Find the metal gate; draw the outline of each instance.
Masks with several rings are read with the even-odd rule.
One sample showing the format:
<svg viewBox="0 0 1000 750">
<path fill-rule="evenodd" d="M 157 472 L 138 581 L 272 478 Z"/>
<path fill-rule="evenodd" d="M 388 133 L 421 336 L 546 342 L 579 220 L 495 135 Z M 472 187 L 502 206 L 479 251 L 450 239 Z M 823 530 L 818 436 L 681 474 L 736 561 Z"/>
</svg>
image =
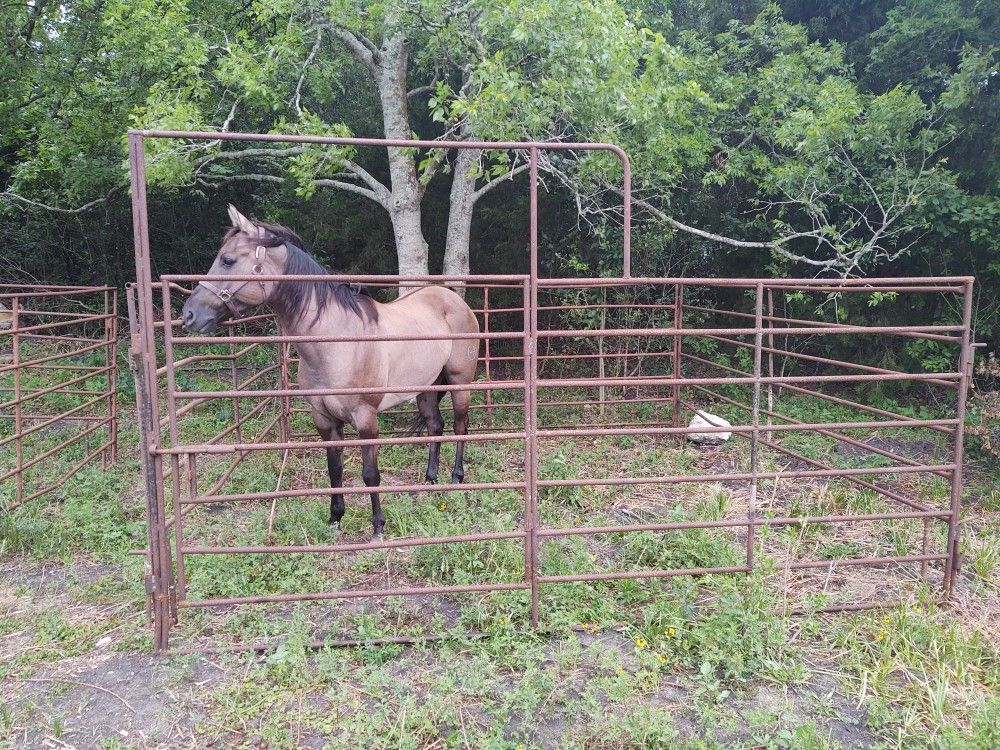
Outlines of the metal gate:
<svg viewBox="0 0 1000 750">
<path fill-rule="evenodd" d="M 622 150 L 608 144 L 440 142 L 222 133 L 136 131 L 129 133 L 137 282 L 129 293 L 133 370 L 136 378 L 146 486 L 149 536 L 147 583 L 158 651 L 166 651 L 170 629 L 181 609 L 255 603 L 520 590 L 529 591 L 531 624 L 538 624 L 541 586 L 567 582 L 753 572 L 758 563 L 760 528 L 917 520 L 924 528 L 919 548 L 902 554 L 788 561 L 786 570 L 824 570 L 857 565 L 917 565 L 925 576 L 930 564 L 940 565 L 944 595 L 949 597 L 957 568 L 964 409 L 971 367 L 972 278 L 825 279 L 687 279 L 631 276 L 629 162 Z M 281 489 L 291 452 L 327 447 L 388 446 L 455 442 L 455 436 L 359 438 L 327 443 L 294 431 L 295 400 L 309 393 L 296 386 L 289 363 L 297 337 L 272 332 L 267 314 L 233 323 L 227 336 L 176 336 L 173 306 L 203 275 L 163 275 L 154 281 L 151 272 L 143 143 L 146 138 L 288 142 L 374 147 L 519 150 L 528 154 L 530 187 L 529 274 L 450 277 L 331 276 L 326 280 L 389 287 L 442 283 L 462 283 L 481 320 L 484 378 L 466 386 L 424 386 L 412 392 L 466 390 L 480 395 L 478 426 L 466 441 L 517 445 L 524 475 L 510 481 L 382 485 L 382 494 L 517 491 L 524 498 L 518 526 L 509 529 L 431 537 L 410 536 L 360 543 L 246 546 L 190 543 L 185 537 L 184 516 L 198 506 L 270 502 L 272 523 L 277 505 L 294 498 L 368 494 L 369 487 Z M 523 546 L 523 580 L 452 585 L 332 590 L 231 597 L 189 598 L 185 563 L 195 556 L 308 553 L 332 554 L 459 543 L 500 543 L 508 540 Z M 623 273 L 619 278 L 538 278 L 538 155 L 544 149 L 611 151 L 621 159 L 625 183 Z M 735 470 L 631 476 L 540 476 L 541 447 L 581 438 L 682 437 L 691 432 L 726 433 L 749 443 L 748 464 Z M 659 487 L 708 482 L 745 483 L 748 505 L 738 518 L 549 527 L 540 523 L 539 496 L 566 488 Z M 728 529 L 740 534 L 746 558 L 734 565 L 542 574 L 544 544 L 565 537 L 651 532 L 660 535 L 691 529 Z M 954 325 L 853 325 L 797 318 L 782 302 L 796 295 L 945 295 L 957 299 L 962 321 Z M 956 366 L 941 372 L 902 372 L 807 353 L 800 341 L 840 336 L 929 341 L 949 349 Z M 776 513 L 760 504 L 759 487 L 785 480 L 840 480 L 874 493 L 893 507 L 885 512 L 808 514 Z M 828 391 L 829 386 L 901 380 L 940 390 L 955 402 L 953 415 L 928 419 L 871 406 Z M 922 461 L 844 433 L 856 430 L 913 429 L 945 434 L 951 454 L 946 460 Z M 889 465 L 836 467 L 782 444 L 782 436 L 813 433 L 877 456 Z M 865 419 L 810 421 L 778 412 L 773 398 L 778 389 L 871 415 Z M 228 481 L 247 458 L 262 452 L 282 456 L 275 488 L 252 492 L 226 491 Z M 949 483 L 947 507 L 936 507 L 880 480 L 908 475 L 938 476 Z M 681 418 L 704 408 L 692 399 L 707 398 L 747 415 L 733 426 L 686 427 Z M 226 404 L 227 424 L 213 434 L 192 437 L 184 430 L 184 417 L 207 404 Z M 209 361 L 228 373 L 226 382 L 211 388 L 182 383 L 178 373 Z M 605 407 L 620 400 L 645 407 L 644 416 L 629 422 L 605 419 Z M 747 309 L 721 309 L 703 304 L 704 291 L 733 292 Z M 708 344 L 741 353 L 742 368 L 704 355 Z M 228 461 L 211 481 L 202 475 L 205 457 Z M 937 550 L 930 530 L 933 522 L 947 524 L 947 543 Z M 790 461 L 771 469 L 761 464 L 762 448 Z M 787 362 L 823 368 L 809 375 L 785 374 Z M 323 390 L 322 394 L 401 391 L 397 388 Z M 233 277 L 229 280 L 297 280 L 291 276 Z M 385 340 L 375 336 L 329 338 L 333 341 Z M 873 603 L 845 603 L 825 609 L 857 609 Z M 577 326 L 565 327 L 568 313 L 581 314 Z"/>
<path fill-rule="evenodd" d="M 114 287 L 66 286 L 0 283 L 0 456 L 0 487 L 13 487 L 9 500 L 0 504 L 0 509 L 8 511 L 55 491 L 84 466 L 99 460 L 103 469 L 115 461 L 117 448 L 117 296 Z"/>
</svg>

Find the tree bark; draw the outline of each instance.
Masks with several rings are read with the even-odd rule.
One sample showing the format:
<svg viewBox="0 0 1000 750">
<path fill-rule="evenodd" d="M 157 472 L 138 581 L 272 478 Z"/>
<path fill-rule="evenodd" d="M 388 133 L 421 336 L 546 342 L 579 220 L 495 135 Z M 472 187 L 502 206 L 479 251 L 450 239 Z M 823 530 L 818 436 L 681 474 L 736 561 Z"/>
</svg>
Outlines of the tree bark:
<svg viewBox="0 0 1000 750">
<path fill-rule="evenodd" d="M 393 226 L 400 275 L 427 275 L 429 271 L 428 262 L 428 245 L 422 233 L 419 184 L 414 157 L 399 148 L 389 148 L 388 153 L 391 193 L 386 206 Z M 410 139 L 406 78 L 409 44 L 402 32 L 395 32 L 385 38 L 374 60 L 374 74 L 380 97 L 385 137 L 391 139 Z"/>
<path fill-rule="evenodd" d="M 444 275 L 467 275 L 470 269 L 470 249 L 471 225 L 476 196 L 476 176 L 469 174 L 479 155 L 476 150 L 462 149 L 457 151 L 454 167 L 449 206 L 449 216 L 446 239 L 443 271 Z M 464 285 L 450 285 L 464 296 Z"/>
</svg>

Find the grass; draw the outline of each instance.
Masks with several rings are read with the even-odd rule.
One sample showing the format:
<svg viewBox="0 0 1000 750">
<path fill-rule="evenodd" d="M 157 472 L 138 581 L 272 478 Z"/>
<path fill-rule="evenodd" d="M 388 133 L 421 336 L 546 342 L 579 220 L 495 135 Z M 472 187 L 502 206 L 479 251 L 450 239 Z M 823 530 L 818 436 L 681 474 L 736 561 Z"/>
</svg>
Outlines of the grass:
<svg viewBox="0 0 1000 750">
<path fill-rule="evenodd" d="M 135 432 L 123 430 L 123 460 L 109 473 L 86 469 L 52 498 L 0 516 L 0 748 L 56 740 L 92 747 L 552 748 L 811 749 L 882 748 L 982 749 L 1000 747 L 999 512 L 989 504 L 995 475 L 973 470 L 969 493 L 986 500 L 964 508 L 963 565 L 955 603 L 945 610 L 933 602 L 939 565 L 925 584 L 915 569 L 784 571 L 784 560 L 913 553 L 923 541 L 921 521 L 760 528 L 754 574 L 574 583 L 542 587 L 541 631 L 530 629 L 526 592 L 184 610 L 173 634 L 174 646 L 273 643 L 272 652 L 148 660 L 149 630 L 144 620 L 143 559 L 126 553 L 144 544 L 144 497 L 136 482 Z M 186 559 L 189 598 L 523 580 L 524 554 L 518 539 L 338 555 L 190 555 Z M 552 527 L 746 517 L 746 482 L 663 486 L 546 488 L 538 500 L 542 521 Z M 745 562 L 745 528 L 552 537 L 542 547 L 542 573 L 736 566 Z M 634 436 L 542 441 L 539 473 L 546 479 L 725 472 L 749 465 L 745 442 L 734 440 L 721 449 L 699 450 L 668 439 Z M 524 500 L 519 490 L 386 496 L 384 507 L 391 536 L 434 536 L 520 528 Z M 771 517 L 875 513 L 891 508 L 881 496 L 838 479 L 760 483 L 758 509 Z M 185 539 L 193 544 L 266 544 L 269 503 L 247 503 L 232 508 L 198 507 L 184 518 Z M 324 496 L 279 501 L 272 542 L 294 545 L 333 541 Z M 520 445 L 473 444 L 467 446 L 468 479 L 487 482 L 517 478 L 523 470 Z M 242 463 L 220 491 L 266 491 L 277 483 L 278 456 L 257 453 Z M 836 441 L 820 435 L 789 434 L 783 444 L 841 466 L 876 466 L 884 459 L 837 451 Z M 386 482 L 422 482 L 424 450 L 394 447 L 380 452 Z M 229 404 L 198 407 L 182 428 L 185 440 L 207 439 L 231 418 Z M 897 489 L 941 508 L 948 504 L 948 485 L 940 480 L 901 475 L 891 479 Z M 323 486 L 322 457 L 306 452 L 292 455 L 284 487 Z M 819 607 L 888 591 L 898 604 L 888 610 L 831 616 L 815 612 Z M 848 410 L 786 397 L 780 409 L 801 420 L 836 421 L 855 416 Z M 311 645 L 339 635 L 371 638 L 448 634 L 447 640 L 344 648 Z M 366 540 L 371 530 L 366 495 L 350 496 L 341 541 Z M 233 457 L 202 457 L 202 483 L 221 476 Z M 653 418 L 648 405 L 622 406 L 621 419 Z M 357 450 L 346 453 L 348 482 L 359 482 Z M 207 390 L 219 384 L 204 372 L 184 385 Z M 516 425 L 515 410 L 496 411 L 498 426 Z M 788 466 L 782 456 L 763 452 L 768 467 Z M 144 711 L 140 724 L 115 696 Z M 272 414 L 264 412 L 246 430 L 262 429 Z M 293 430 L 307 431 L 308 418 L 296 414 Z M 60 687 L 23 680 L 70 679 Z M 945 543 L 937 529 L 929 537 L 933 550 Z M 453 458 L 448 446 L 441 457 L 443 475 Z M 890 436 L 905 448 L 906 433 Z"/>
</svg>

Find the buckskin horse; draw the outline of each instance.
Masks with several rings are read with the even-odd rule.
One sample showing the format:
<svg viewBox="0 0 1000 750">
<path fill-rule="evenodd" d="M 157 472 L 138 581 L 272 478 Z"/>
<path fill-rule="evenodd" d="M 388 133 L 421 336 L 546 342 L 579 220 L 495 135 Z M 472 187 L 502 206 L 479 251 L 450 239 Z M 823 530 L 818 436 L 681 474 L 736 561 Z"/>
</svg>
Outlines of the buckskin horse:
<svg viewBox="0 0 1000 750">
<path fill-rule="evenodd" d="M 214 279 L 198 283 L 182 309 L 182 325 L 190 333 L 208 334 L 229 318 L 239 318 L 264 303 L 271 307 L 284 335 L 347 338 L 357 336 L 385 338 L 427 336 L 419 340 L 309 341 L 293 343 L 299 356 L 298 381 L 302 389 L 334 391 L 347 388 L 380 389 L 363 395 L 307 395 L 313 421 L 322 441 L 342 440 L 345 422 L 352 424 L 362 439 L 378 438 L 378 413 L 415 397 L 412 387 L 469 384 L 476 376 L 480 332 L 476 316 L 459 295 L 443 286 L 422 286 L 390 303 L 379 303 L 352 285 L 321 278 L 330 274 L 306 252 L 298 234 L 284 226 L 251 220 L 229 205 L 230 227 L 208 273 Z M 419 413 L 431 437 L 443 435 L 443 422 L 439 405 L 444 391 L 426 391 L 415 395 Z M 455 435 L 468 434 L 469 391 L 452 390 Z M 367 487 L 379 487 L 378 445 L 362 446 L 363 480 Z M 335 446 L 326 448 L 330 488 L 342 488 L 342 448 Z M 371 492 L 374 535 L 380 539 L 385 523 L 378 492 Z M 430 442 L 426 481 L 437 482 L 440 442 Z M 263 280 L 226 282 L 225 276 L 280 276 L 318 276 L 317 280 Z M 338 527 L 345 512 L 344 495 L 331 494 L 330 524 Z M 457 440 L 452 482 L 461 483 L 464 477 L 464 441 Z M 454 334 L 477 334 L 463 339 L 435 338 Z M 412 389 L 404 392 L 385 392 L 395 387 Z"/>
</svg>

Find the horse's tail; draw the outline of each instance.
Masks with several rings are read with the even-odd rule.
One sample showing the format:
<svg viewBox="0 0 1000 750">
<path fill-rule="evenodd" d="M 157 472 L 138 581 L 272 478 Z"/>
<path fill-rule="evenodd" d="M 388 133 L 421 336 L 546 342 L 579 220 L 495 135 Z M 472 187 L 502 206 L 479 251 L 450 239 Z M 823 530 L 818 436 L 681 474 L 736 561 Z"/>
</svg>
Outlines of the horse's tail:
<svg viewBox="0 0 1000 750">
<path fill-rule="evenodd" d="M 426 421 L 418 411 L 414 418 L 404 433 L 404 437 L 414 437 L 422 434 L 426 428 Z"/>
<path fill-rule="evenodd" d="M 417 413 L 409 425 L 404 434 L 405 437 L 412 437 L 420 435 L 426 430 L 426 421 L 418 409 Z M 448 380 L 443 371 L 432 385 L 448 385 Z M 445 391 L 438 391 L 436 395 L 439 405 L 446 393 Z"/>
</svg>

